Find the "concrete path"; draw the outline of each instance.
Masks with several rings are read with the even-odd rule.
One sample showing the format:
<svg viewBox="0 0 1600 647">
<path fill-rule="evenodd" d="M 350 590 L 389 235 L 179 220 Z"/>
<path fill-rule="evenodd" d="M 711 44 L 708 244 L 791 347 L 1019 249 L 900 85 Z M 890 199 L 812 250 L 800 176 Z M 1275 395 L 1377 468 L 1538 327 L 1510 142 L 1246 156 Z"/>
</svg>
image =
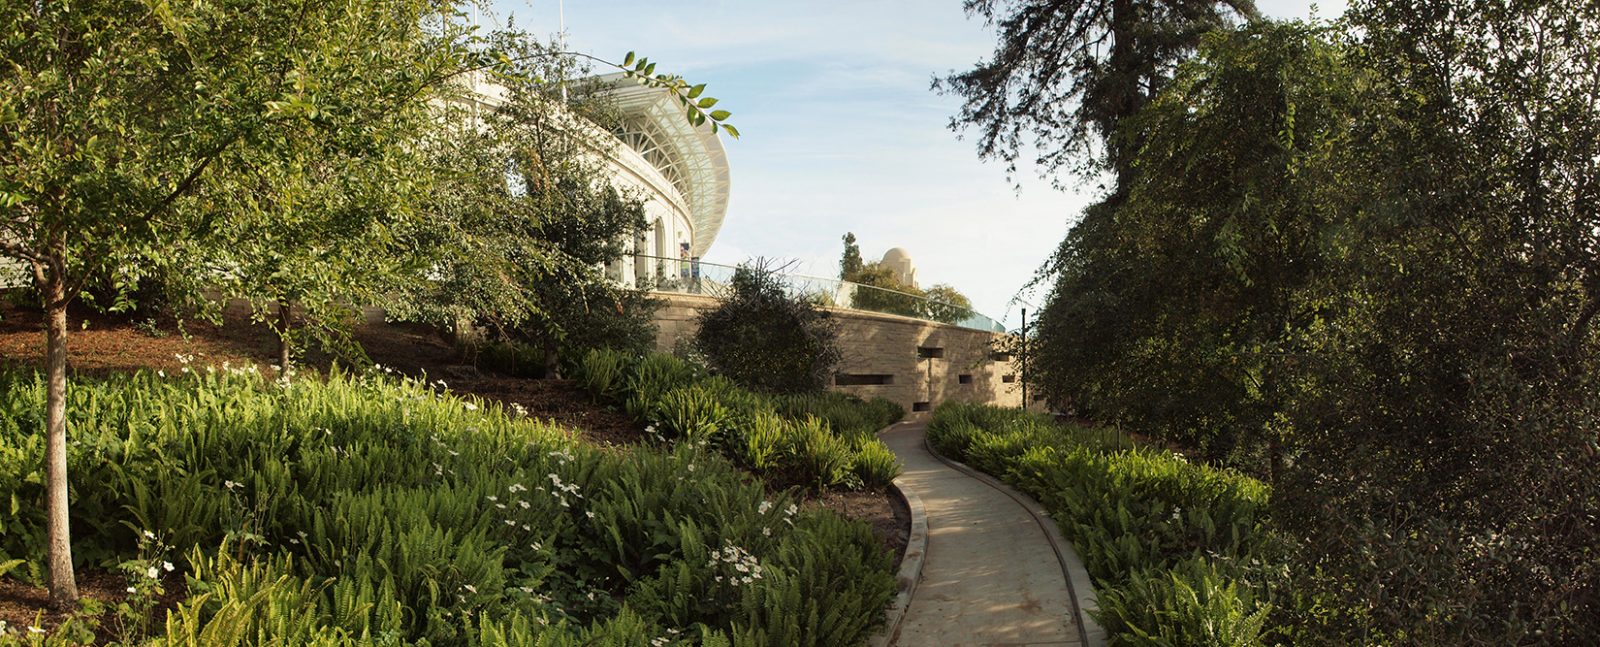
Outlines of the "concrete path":
<svg viewBox="0 0 1600 647">
<path fill-rule="evenodd" d="M 933 646 L 1082 646 L 1077 616 L 1062 564 L 1044 531 L 1027 509 L 1003 492 L 940 461 L 925 449 L 923 421 L 897 424 L 880 436 L 902 462 L 903 472 L 898 484 L 921 498 L 928 520 L 928 545 L 922 575 L 893 644 L 908 647 Z"/>
</svg>

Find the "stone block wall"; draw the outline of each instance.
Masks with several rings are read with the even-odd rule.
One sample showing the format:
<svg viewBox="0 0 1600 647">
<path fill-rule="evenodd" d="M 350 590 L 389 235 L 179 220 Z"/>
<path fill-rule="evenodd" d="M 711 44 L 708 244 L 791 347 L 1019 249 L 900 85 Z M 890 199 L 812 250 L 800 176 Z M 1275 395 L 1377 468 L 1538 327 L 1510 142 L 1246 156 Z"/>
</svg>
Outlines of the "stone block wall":
<svg viewBox="0 0 1600 647">
<path fill-rule="evenodd" d="M 866 397 L 884 397 L 900 403 L 909 412 L 935 407 L 946 400 L 974 402 L 1015 407 L 1022 403 L 1015 362 L 1008 357 L 996 356 L 990 347 L 997 334 L 890 314 L 838 309 L 830 310 L 839 322 L 841 355 L 833 389 Z M 657 313 L 658 349 L 669 352 L 680 343 L 689 343 L 696 329 L 695 318 L 702 311 L 717 307 L 715 298 L 695 295 L 658 295 L 667 302 Z"/>
</svg>

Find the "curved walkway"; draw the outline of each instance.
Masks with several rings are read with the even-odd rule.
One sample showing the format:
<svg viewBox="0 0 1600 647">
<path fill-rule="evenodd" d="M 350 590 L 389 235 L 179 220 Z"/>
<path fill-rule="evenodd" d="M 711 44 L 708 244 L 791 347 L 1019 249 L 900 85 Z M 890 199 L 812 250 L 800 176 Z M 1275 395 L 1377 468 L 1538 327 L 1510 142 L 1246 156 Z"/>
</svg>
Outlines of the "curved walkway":
<svg viewBox="0 0 1600 647">
<path fill-rule="evenodd" d="M 1035 515 L 1005 491 L 941 461 L 925 448 L 925 422 L 902 422 L 888 429 L 880 436 L 899 458 L 904 470 L 896 485 L 920 497 L 927 514 L 928 542 L 922 576 L 891 644 L 909 647 L 928 645 L 955 646 L 1086 646 L 1071 588 L 1068 584 L 1062 559 Z"/>
</svg>

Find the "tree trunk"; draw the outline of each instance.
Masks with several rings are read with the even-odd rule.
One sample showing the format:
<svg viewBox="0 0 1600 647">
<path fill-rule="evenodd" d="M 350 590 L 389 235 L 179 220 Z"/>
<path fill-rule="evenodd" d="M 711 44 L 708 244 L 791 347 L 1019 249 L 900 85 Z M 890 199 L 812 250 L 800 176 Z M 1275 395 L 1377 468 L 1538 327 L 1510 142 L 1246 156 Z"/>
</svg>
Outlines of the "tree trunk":
<svg viewBox="0 0 1600 647">
<path fill-rule="evenodd" d="M 279 300 L 277 304 L 277 321 L 276 328 L 278 343 L 278 359 L 277 363 L 280 379 L 288 379 L 291 366 L 291 342 L 290 338 L 291 322 L 291 306 L 287 300 Z"/>
<path fill-rule="evenodd" d="M 544 377 L 548 379 L 561 379 L 558 347 L 555 342 L 549 341 L 544 344 L 543 361 Z"/>
<path fill-rule="evenodd" d="M 47 281 L 42 285 L 48 322 L 46 370 L 47 384 L 46 435 L 47 512 L 49 591 L 52 606 L 61 611 L 74 610 L 78 596 L 73 565 L 69 520 L 69 499 L 66 426 L 67 346 L 67 285 L 62 267 L 65 259 L 57 259 L 62 263 L 52 268 Z"/>
</svg>

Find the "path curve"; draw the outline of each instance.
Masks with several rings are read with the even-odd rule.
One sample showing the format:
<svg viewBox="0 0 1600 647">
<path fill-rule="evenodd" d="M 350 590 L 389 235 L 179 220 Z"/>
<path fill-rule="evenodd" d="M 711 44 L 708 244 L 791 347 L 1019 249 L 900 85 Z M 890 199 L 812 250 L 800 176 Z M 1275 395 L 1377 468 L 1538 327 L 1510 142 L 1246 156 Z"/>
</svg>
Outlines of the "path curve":
<svg viewBox="0 0 1600 647">
<path fill-rule="evenodd" d="M 926 422 L 910 421 L 895 424 L 880 436 L 901 461 L 903 472 L 896 485 L 921 499 L 927 516 L 928 541 L 921 579 L 890 643 L 907 647 L 927 645 L 984 647 L 1006 645 L 1093 647 L 1084 630 L 1062 556 L 1037 517 L 1000 484 L 965 473 L 931 453 L 924 442 Z"/>
</svg>

